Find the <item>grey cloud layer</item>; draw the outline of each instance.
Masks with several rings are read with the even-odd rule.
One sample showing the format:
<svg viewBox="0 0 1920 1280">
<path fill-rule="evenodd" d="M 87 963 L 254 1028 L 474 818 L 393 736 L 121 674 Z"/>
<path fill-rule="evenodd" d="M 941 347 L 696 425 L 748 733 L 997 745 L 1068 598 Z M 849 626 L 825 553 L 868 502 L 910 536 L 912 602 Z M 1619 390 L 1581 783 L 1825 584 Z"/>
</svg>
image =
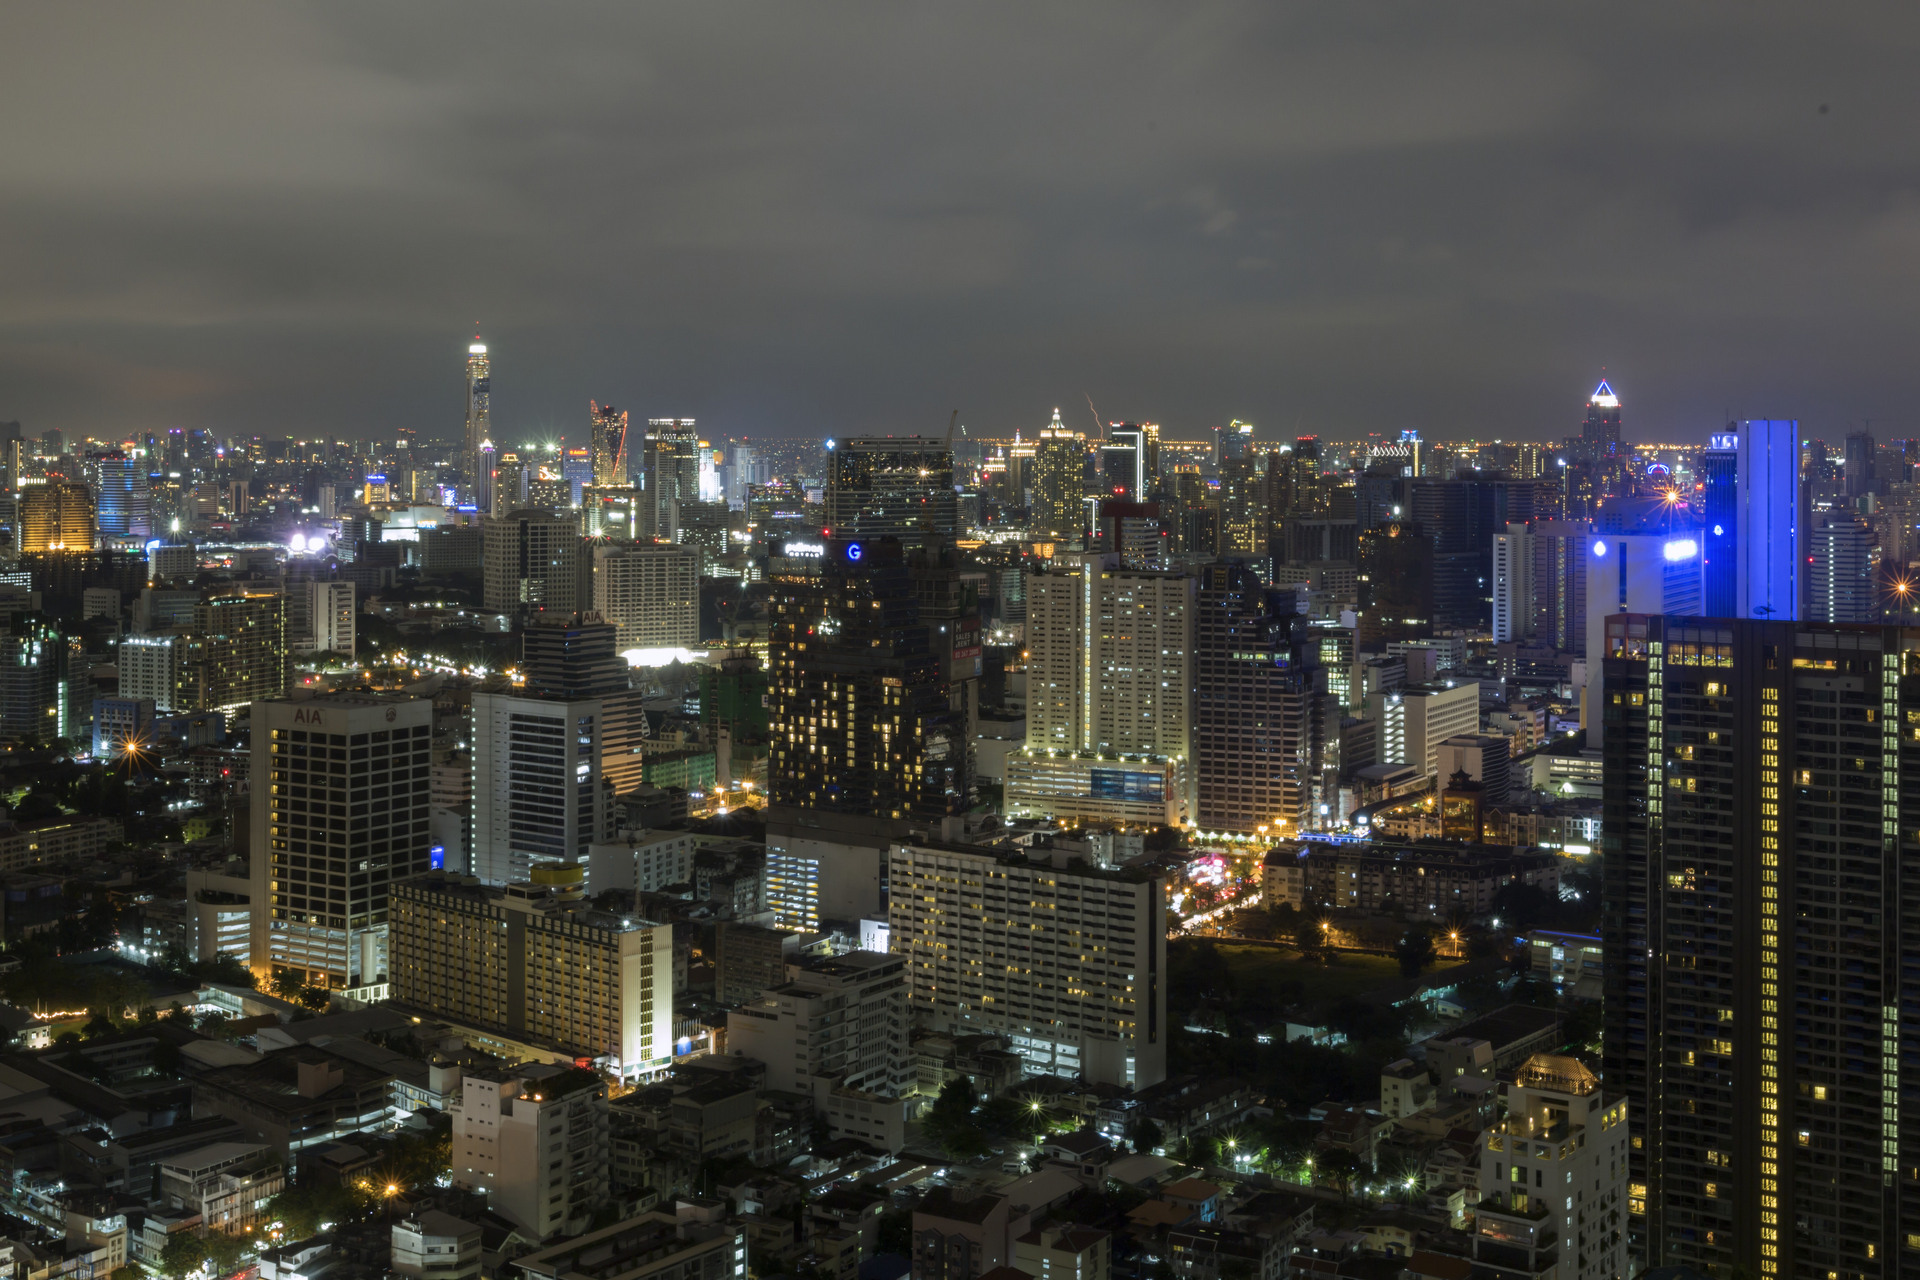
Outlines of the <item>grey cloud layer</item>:
<svg viewBox="0 0 1920 1280">
<path fill-rule="evenodd" d="M 590 395 L 648 415 L 694 413 L 720 433 L 798 434 L 938 428 L 953 405 L 981 431 L 1039 424 L 1054 404 L 1158 419 L 1179 435 L 1240 415 L 1271 432 L 1397 430 L 1541 439 L 1571 431 L 1584 382 L 1605 363 L 1627 397 L 1630 435 L 1699 437 L 1724 413 L 1797 415 L 1829 433 L 1867 416 L 1886 434 L 1920 430 L 1908 413 L 1920 231 L 1913 55 L 1920 19 L 1903 8 L 1454 5 L 91 5 L 12 12 L 0 74 L 0 417 L 102 434 L 171 425 L 355 435 L 454 425 L 462 344 L 477 319 L 496 350 L 496 416 L 508 433 L 572 427 Z"/>
</svg>

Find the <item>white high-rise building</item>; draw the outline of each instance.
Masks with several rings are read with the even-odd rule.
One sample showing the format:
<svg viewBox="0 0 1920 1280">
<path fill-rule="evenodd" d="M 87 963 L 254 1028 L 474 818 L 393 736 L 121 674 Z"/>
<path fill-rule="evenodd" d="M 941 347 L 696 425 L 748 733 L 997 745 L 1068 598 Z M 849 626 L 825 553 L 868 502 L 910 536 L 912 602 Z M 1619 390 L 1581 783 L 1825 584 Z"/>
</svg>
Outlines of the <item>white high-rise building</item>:
<svg viewBox="0 0 1920 1280">
<path fill-rule="evenodd" d="M 117 649 L 118 686 L 119 696 L 132 699 L 152 699 L 156 712 L 170 714 L 180 709 L 177 705 L 182 637 L 177 635 L 135 635 L 124 636 Z"/>
<path fill-rule="evenodd" d="M 1417 765 L 1427 776 L 1437 775 L 1441 744 L 1451 737 L 1476 734 L 1479 727 L 1479 688 L 1478 681 L 1421 683 L 1369 696 L 1369 715 L 1377 724 L 1379 762 Z"/>
<path fill-rule="evenodd" d="M 1603 746 L 1604 722 L 1605 625 L 1608 616 L 1625 613 L 1699 616 L 1704 600 L 1700 533 L 1694 532 L 1620 534 L 1596 530 L 1589 541 L 1586 574 L 1587 678 L 1582 718 L 1588 748 Z"/>
<path fill-rule="evenodd" d="M 1186 574 L 1124 567 L 1118 554 L 1061 554 L 1027 578 L 1028 706 L 1027 747 L 1007 760 L 1007 804 L 1009 813 L 1039 814 L 1072 820 L 1182 823 L 1192 811 L 1191 753 L 1195 580 Z"/>
<path fill-rule="evenodd" d="M 536 864 L 587 860 L 592 845 L 613 839 L 611 789 L 603 785 L 602 741 L 606 726 L 601 699 L 557 700 L 481 691 L 473 694 L 471 755 L 473 784 L 472 873 L 489 885 L 501 885 L 527 880 Z"/>
<path fill-rule="evenodd" d="M 594 549 L 592 608 L 617 629 L 616 651 L 693 648 L 699 641 L 699 577 L 700 555 L 698 548 L 660 544 L 615 544 Z"/>
<path fill-rule="evenodd" d="M 892 845 L 889 858 L 889 924 L 891 953 L 906 960 L 910 1007 L 942 1032 L 1005 1035 L 1032 1070 L 1135 1089 L 1159 1082 L 1166 1075 L 1166 933 L 1164 883 L 1156 873 L 1134 869 L 1107 870 L 1069 862 L 1065 852 L 1050 851 L 1029 862 L 992 848 L 921 843 Z"/>
<path fill-rule="evenodd" d="M 510 616 L 546 612 L 564 615 L 587 610 L 591 595 L 591 561 L 580 535 L 580 513 L 524 510 L 499 519 L 489 519 L 483 525 L 483 576 L 485 609 Z"/>
<path fill-rule="evenodd" d="M 1537 1240 L 1543 1254 L 1557 1252 L 1559 1280 L 1624 1280 L 1631 1273 L 1626 1241 L 1629 1204 L 1627 1102 L 1620 1094 L 1605 1094 L 1597 1077 L 1576 1059 L 1538 1054 L 1523 1064 L 1507 1094 L 1506 1119 L 1485 1133 L 1480 1158 L 1481 1201 L 1476 1212 L 1476 1257 L 1484 1244 L 1501 1246 L 1506 1254 Z"/>
<path fill-rule="evenodd" d="M 352 660 L 356 650 L 356 620 L 355 585 L 348 581 L 310 581 L 293 585 L 306 595 L 308 633 L 297 646 L 304 651 L 333 652 Z"/>
<path fill-rule="evenodd" d="M 430 869 L 432 701 L 395 695 L 339 692 L 306 698 L 257 700 L 251 711 L 251 873 L 253 909 L 267 922 L 265 946 L 252 949 L 252 965 L 259 975 L 290 969 L 318 986 L 364 988 L 386 981 L 389 890 L 394 882 Z"/>
<path fill-rule="evenodd" d="M 1525 524 L 1508 524 L 1506 533 L 1494 534 L 1492 552 L 1492 635 L 1497 644 L 1529 637 L 1534 634 L 1535 618 L 1533 585 L 1534 555 L 1533 538 Z"/>
<path fill-rule="evenodd" d="M 593 1072 L 548 1064 L 464 1077 L 460 1100 L 450 1107 L 453 1184 L 486 1194 L 488 1207 L 538 1239 L 585 1231 L 606 1192 L 606 1172 L 611 1155 L 605 1086 Z"/>
</svg>

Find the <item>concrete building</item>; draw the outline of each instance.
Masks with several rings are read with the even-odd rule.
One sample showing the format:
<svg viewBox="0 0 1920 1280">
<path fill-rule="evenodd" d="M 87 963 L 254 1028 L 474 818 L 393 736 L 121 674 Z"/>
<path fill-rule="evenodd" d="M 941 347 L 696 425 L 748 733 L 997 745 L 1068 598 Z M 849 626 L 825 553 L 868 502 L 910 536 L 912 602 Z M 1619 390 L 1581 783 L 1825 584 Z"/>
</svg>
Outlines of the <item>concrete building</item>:
<svg viewBox="0 0 1920 1280">
<path fill-rule="evenodd" d="M 255 703 L 251 715 L 251 900 L 256 906 L 252 968 L 263 977 L 287 969 L 325 987 L 369 988 L 386 980 L 389 891 L 394 882 L 430 869 L 432 701 L 374 693 L 330 693 L 302 699 L 270 699 Z"/>
<path fill-rule="evenodd" d="M 812 1096 L 817 1111 L 827 1116 L 839 1136 L 853 1136 L 894 1151 L 904 1142 L 904 1109 L 898 1100 L 912 1081 L 913 1065 L 908 1052 L 906 961 L 896 956 L 854 951 L 843 956 L 806 962 L 792 969 L 790 979 L 728 1014 L 728 1052 L 765 1063 L 767 1088 Z M 856 1109 L 841 1105 L 847 1093 L 864 1094 L 869 1105 Z"/>
<path fill-rule="evenodd" d="M 1507 1235 L 1532 1236 L 1542 1220 L 1558 1230 L 1558 1280 L 1625 1280 L 1634 1270 L 1627 1243 L 1629 1187 L 1627 1103 L 1620 1094 L 1603 1092 L 1598 1078 L 1576 1059 L 1538 1054 L 1523 1064 L 1507 1094 L 1506 1117 L 1483 1136 L 1476 1230 L 1482 1245 Z"/>
<path fill-rule="evenodd" d="M 1437 842 L 1414 844 L 1377 840 L 1336 844 L 1305 841 L 1297 846 L 1305 899 L 1312 905 L 1333 909 L 1367 911 L 1389 910 L 1440 922 L 1458 915 L 1489 915 L 1495 895 L 1509 884 L 1525 884 L 1557 896 L 1564 859 L 1552 853 L 1519 851 L 1505 846 Z"/>
<path fill-rule="evenodd" d="M 550 886 L 530 884 L 489 887 L 470 877 L 435 872 L 393 886 L 391 998 L 451 1022 L 515 1039 L 551 1045 L 573 1056 L 599 1060 L 623 1078 L 652 1073 L 669 1065 L 672 1051 L 673 965 L 671 926 L 595 908 Z"/>
<path fill-rule="evenodd" d="M 436 1209 L 425 1209 L 395 1223 L 391 1229 L 391 1269 L 393 1273 L 414 1280 L 473 1280 L 482 1273 L 482 1231 L 481 1226 Z"/>
<path fill-rule="evenodd" d="M 607 1191 L 606 1171 L 611 1159 L 605 1085 L 593 1072 L 567 1067 L 547 1066 L 467 1074 L 458 1103 L 450 1107 L 453 1185 L 485 1194 L 489 1208 L 539 1240 L 585 1231 Z"/>
<path fill-rule="evenodd" d="M 516 618 L 547 611 L 570 614 L 591 608 L 591 559 L 581 538 L 578 513 L 525 509 L 501 518 L 484 521 L 483 576 L 485 609 Z"/>
<path fill-rule="evenodd" d="M 25 485 L 21 490 L 18 506 L 16 548 L 22 554 L 83 554 L 93 551 L 95 540 L 95 501 L 92 492 L 85 484 L 52 476 L 43 483 Z"/>
<path fill-rule="evenodd" d="M 482 880 L 495 886 L 529 879 L 535 866 L 548 863 L 585 861 L 592 845 L 609 841 L 613 835 L 612 789 L 603 784 L 602 759 L 605 718 L 601 699 L 556 700 L 505 692 L 480 691 L 473 694 L 471 753 L 473 783 L 472 870 Z"/>
<path fill-rule="evenodd" d="M 1191 770 L 1195 580 L 1186 574 L 1125 568 L 1117 555 L 1063 553 L 1027 579 L 1028 704 L 1026 749 L 1007 758 L 1006 807 L 1009 814 L 1174 825 L 1185 823 L 1193 811 Z"/>
<path fill-rule="evenodd" d="M 911 1008 L 942 1032 L 1004 1035 L 1034 1071 L 1138 1089 L 1166 1076 L 1165 909 L 1162 880 L 1155 873 L 1067 865 L 1064 853 L 1029 862 L 974 845 L 894 844 L 888 861 L 890 950 L 906 959 Z"/>
<path fill-rule="evenodd" d="M 610 842 L 595 844 L 589 848 L 588 893 L 597 894 L 609 888 L 653 893 L 669 885 L 688 883 L 692 879 L 695 854 L 701 840 L 690 832 L 633 830 Z"/>
<path fill-rule="evenodd" d="M 275 1151 L 265 1144 L 232 1141 L 210 1144 L 158 1163 L 158 1199 L 165 1207 L 200 1215 L 204 1227 L 229 1234 L 241 1234 L 268 1221 L 268 1200 L 285 1188 L 285 1169 Z"/>
<path fill-rule="evenodd" d="M 296 584 L 306 597 L 307 633 L 295 639 L 295 651 L 337 653 L 350 660 L 354 658 L 356 651 L 356 619 L 355 586 L 351 581 L 310 581 Z"/>
<path fill-rule="evenodd" d="M 658 544 L 616 544 L 596 547 L 593 552 L 591 608 L 617 628 L 616 649 L 622 653 L 633 650 L 691 649 L 699 645 L 699 581 L 700 553 L 696 548 Z"/>
<path fill-rule="evenodd" d="M 1429 778 L 1439 775 L 1440 745 L 1450 738 L 1477 733 L 1479 725 L 1479 685 L 1473 681 L 1412 684 L 1402 688 L 1374 693 L 1368 699 L 1369 717 L 1378 725 L 1378 763 L 1413 765 Z"/>
<path fill-rule="evenodd" d="M 705 1220 L 697 1214 L 652 1213 L 629 1219 L 554 1246 L 515 1258 L 513 1264 L 530 1280 L 744 1280 L 748 1273 L 746 1228 L 737 1222 Z"/>
<path fill-rule="evenodd" d="M 1012 1266 L 1031 1280 L 1108 1280 L 1111 1269 L 1111 1236 L 1100 1229 L 1070 1225 L 1053 1225 L 1022 1234 L 1014 1240 Z"/>
</svg>

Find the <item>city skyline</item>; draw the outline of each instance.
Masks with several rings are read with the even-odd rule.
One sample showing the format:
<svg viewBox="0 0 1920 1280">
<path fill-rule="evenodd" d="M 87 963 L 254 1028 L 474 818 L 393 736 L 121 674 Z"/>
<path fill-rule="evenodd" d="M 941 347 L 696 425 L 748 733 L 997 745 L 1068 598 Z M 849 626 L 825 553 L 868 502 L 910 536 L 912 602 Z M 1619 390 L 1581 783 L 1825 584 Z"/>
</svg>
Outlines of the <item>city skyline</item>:
<svg viewBox="0 0 1920 1280">
<path fill-rule="evenodd" d="M 578 9 L 534 30 L 517 14 L 468 25 L 430 9 L 380 15 L 251 10 L 206 30 L 139 14 L 95 32 L 45 14 L 12 41 L 0 103 L 38 126 L 7 151 L 15 198 L 0 221 L 25 270 L 0 287 L 0 419 L 81 433 L 181 426 L 358 437 L 460 430 L 443 353 L 477 321 L 500 362 L 494 412 L 505 437 L 571 434 L 585 397 L 701 420 L 715 434 L 786 438 L 937 430 L 955 404 L 972 430 L 1005 435 L 1057 403 L 1078 423 L 1089 395 L 1105 419 L 1157 421 L 1176 437 L 1240 416 L 1276 436 L 1418 429 L 1431 436 L 1553 439 L 1567 433 L 1560 389 L 1604 367 L 1620 381 L 1637 438 L 1699 440 L 1729 417 L 1795 417 L 1820 436 L 1869 420 L 1882 435 L 1914 434 L 1902 353 L 1913 344 L 1910 145 L 1886 123 L 1910 116 L 1912 89 L 1892 69 L 1912 30 L 1797 13 L 1725 24 L 1712 13 L 1403 15 L 1391 26 L 1351 11 L 1226 10 L 1098 24 L 1006 12 L 881 20 L 843 41 L 829 24 L 771 9 L 746 22 Z"/>
</svg>

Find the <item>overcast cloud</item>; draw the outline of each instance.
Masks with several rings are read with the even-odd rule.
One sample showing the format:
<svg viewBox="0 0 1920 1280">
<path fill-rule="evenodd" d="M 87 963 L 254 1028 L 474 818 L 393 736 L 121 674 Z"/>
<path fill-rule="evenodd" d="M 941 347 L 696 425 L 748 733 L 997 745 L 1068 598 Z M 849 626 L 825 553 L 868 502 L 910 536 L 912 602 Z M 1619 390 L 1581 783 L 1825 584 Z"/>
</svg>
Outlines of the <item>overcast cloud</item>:
<svg viewBox="0 0 1920 1280">
<path fill-rule="evenodd" d="M 1041 426 L 1052 411 L 1155 420 L 1182 437 L 1237 415 L 1270 436 L 1423 429 L 1432 437 L 1560 438 L 1604 365 L 1622 395 L 1631 439 L 1700 439 L 1725 416 L 1797 416 L 1829 438 L 1868 418 L 1881 438 L 1920 433 L 1914 353 L 1920 342 L 1920 11 L 1909 6 L 1418 4 L 820 4 L 78 4 L 10 5 L 0 40 L 0 418 L 106 436 L 180 425 L 238 434 L 456 433 L 465 345 L 477 321 L 494 353 L 495 421 L 506 440 L 569 431 L 593 396 L 644 416 L 695 415 L 713 436 L 941 431 L 953 407 L 979 433 Z"/>
</svg>

